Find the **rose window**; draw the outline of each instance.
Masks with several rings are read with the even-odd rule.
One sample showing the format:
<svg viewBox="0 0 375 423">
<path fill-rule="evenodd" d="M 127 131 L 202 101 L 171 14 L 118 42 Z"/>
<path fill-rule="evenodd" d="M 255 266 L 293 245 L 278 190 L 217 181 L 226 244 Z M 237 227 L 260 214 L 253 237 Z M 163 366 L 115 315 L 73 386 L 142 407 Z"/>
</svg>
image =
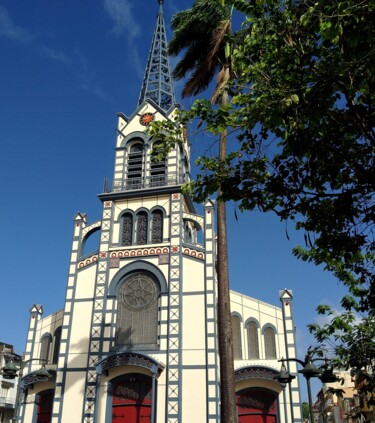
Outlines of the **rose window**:
<svg viewBox="0 0 375 423">
<path fill-rule="evenodd" d="M 126 282 L 124 288 L 122 292 L 122 298 L 126 306 L 132 309 L 140 309 L 145 308 L 155 300 L 157 294 L 156 287 L 154 281 L 146 275 L 142 274 L 138 274 L 129 278 Z"/>
</svg>

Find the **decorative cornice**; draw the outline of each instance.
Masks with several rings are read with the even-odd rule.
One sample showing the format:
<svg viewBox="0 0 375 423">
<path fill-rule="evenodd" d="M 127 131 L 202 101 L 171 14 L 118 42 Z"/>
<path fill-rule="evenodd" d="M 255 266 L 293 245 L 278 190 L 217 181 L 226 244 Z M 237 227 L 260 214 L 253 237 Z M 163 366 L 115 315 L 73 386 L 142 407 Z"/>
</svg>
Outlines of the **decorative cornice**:
<svg viewBox="0 0 375 423">
<path fill-rule="evenodd" d="M 183 254 L 202 260 L 206 259 L 205 258 L 205 254 L 199 251 L 193 249 L 187 248 L 183 248 L 182 253 L 183 251 Z"/>
<path fill-rule="evenodd" d="M 97 367 L 97 371 L 107 371 L 111 368 L 121 366 L 136 366 L 144 368 L 153 371 L 156 367 L 160 372 L 165 367 L 154 359 L 146 355 L 135 352 L 131 353 L 121 353 L 109 356 L 98 363 Z"/>
<path fill-rule="evenodd" d="M 243 368 L 236 371 L 235 372 L 235 382 L 237 382 L 245 380 L 257 378 L 257 379 L 261 379 L 274 380 L 274 375 L 275 377 L 278 373 L 277 371 L 269 368 L 261 367 L 249 367 L 247 368 Z"/>
</svg>

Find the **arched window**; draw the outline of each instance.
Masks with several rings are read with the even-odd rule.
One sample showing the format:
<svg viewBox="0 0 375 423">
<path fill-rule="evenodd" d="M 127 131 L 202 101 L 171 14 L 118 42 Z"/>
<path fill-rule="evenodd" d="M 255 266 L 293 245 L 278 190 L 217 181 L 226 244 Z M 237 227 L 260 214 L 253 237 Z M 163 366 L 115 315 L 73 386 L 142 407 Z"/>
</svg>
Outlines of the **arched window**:
<svg viewBox="0 0 375 423">
<path fill-rule="evenodd" d="M 52 338 L 50 334 L 44 334 L 41 340 L 40 357 L 41 360 L 45 360 L 47 362 L 49 359 L 50 347 L 52 342 Z"/>
<path fill-rule="evenodd" d="M 150 172 L 151 177 L 150 186 L 154 187 L 161 186 L 165 185 L 166 163 L 165 157 L 157 161 L 155 155 L 162 153 L 162 142 L 155 142 L 153 145 L 152 152 Z"/>
<path fill-rule="evenodd" d="M 248 350 L 248 358 L 251 359 L 259 359 L 259 349 L 258 334 L 258 330 L 257 325 L 254 321 L 250 321 L 247 325 Z"/>
<path fill-rule="evenodd" d="M 143 169 L 143 161 L 144 163 L 143 154 L 143 145 L 140 141 L 131 146 L 128 154 L 127 173 L 127 189 L 137 189 L 142 187 Z"/>
<path fill-rule="evenodd" d="M 46 391 L 39 392 L 36 397 L 37 410 L 36 411 L 36 423 L 50 423 L 51 421 L 53 405 L 54 394 L 54 390 L 44 390 Z"/>
<path fill-rule="evenodd" d="M 161 243 L 163 240 L 163 212 L 160 210 L 154 210 L 152 213 L 151 235 L 151 243 Z"/>
<path fill-rule="evenodd" d="M 242 359 L 242 353 L 241 332 L 241 321 L 239 317 L 233 314 L 231 320 L 232 320 L 233 342 L 233 350 L 234 360 L 238 360 Z"/>
<path fill-rule="evenodd" d="M 61 330 L 62 330 L 61 326 L 55 330 L 54 337 L 54 346 L 53 355 L 52 364 L 57 364 L 58 362 L 58 358 L 60 349 L 61 337 Z"/>
<path fill-rule="evenodd" d="M 133 273 L 126 278 L 120 288 L 118 296 L 117 324 L 116 331 L 116 345 L 123 346 L 130 348 L 137 348 L 137 346 L 145 347 L 156 347 L 158 340 L 158 300 L 160 292 L 160 288 L 153 278 L 146 273 Z"/>
<path fill-rule="evenodd" d="M 276 359 L 276 350 L 275 333 L 274 329 L 270 327 L 266 327 L 264 331 L 265 354 L 265 359 Z"/>
<path fill-rule="evenodd" d="M 122 217 L 121 241 L 121 246 L 130 246 L 132 245 L 133 237 L 133 215 L 130 213 L 125 213 Z"/>
<path fill-rule="evenodd" d="M 140 245 L 145 244 L 147 244 L 148 239 L 147 235 L 148 231 L 148 214 L 144 211 L 142 211 L 137 214 L 136 233 L 136 244 Z"/>
<path fill-rule="evenodd" d="M 192 244 L 192 234 L 191 229 L 189 224 L 190 223 L 186 221 L 184 225 L 184 242 Z"/>
</svg>

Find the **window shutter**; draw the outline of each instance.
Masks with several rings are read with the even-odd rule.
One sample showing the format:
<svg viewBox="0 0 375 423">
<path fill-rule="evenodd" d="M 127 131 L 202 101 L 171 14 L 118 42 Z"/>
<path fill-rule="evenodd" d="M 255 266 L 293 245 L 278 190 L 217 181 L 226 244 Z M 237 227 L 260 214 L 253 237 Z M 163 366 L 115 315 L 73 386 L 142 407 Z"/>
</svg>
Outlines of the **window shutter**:
<svg viewBox="0 0 375 423">
<path fill-rule="evenodd" d="M 51 336 L 49 335 L 44 335 L 41 341 L 40 359 L 48 361 L 51 342 Z"/>
<path fill-rule="evenodd" d="M 121 245 L 124 246 L 131 246 L 132 244 L 133 232 L 133 218 L 132 214 L 128 213 L 127 213 L 123 215 L 122 220 L 122 230 Z"/>
<path fill-rule="evenodd" d="M 274 329 L 270 327 L 267 327 L 264 332 L 265 350 L 265 358 L 268 359 L 275 359 L 276 357 L 275 333 Z"/>
<path fill-rule="evenodd" d="M 137 215 L 137 229 L 136 240 L 138 245 L 147 244 L 147 240 L 148 222 L 148 216 L 146 212 L 139 212 Z"/>
<path fill-rule="evenodd" d="M 232 321 L 233 341 L 233 350 L 234 360 L 237 360 L 242 359 L 241 335 L 241 322 L 239 317 L 234 315 L 233 317 L 232 315 Z"/>
<path fill-rule="evenodd" d="M 161 210 L 155 210 L 152 214 L 152 228 L 151 243 L 161 243 L 163 239 L 163 214 Z"/>
<path fill-rule="evenodd" d="M 259 359 L 259 348 L 258 335 L 258 331 L 257 326 L 255 322 L 249 322 L 247 327 L 248 333 L 248 351 L 249 359 Z"/>
</svg>

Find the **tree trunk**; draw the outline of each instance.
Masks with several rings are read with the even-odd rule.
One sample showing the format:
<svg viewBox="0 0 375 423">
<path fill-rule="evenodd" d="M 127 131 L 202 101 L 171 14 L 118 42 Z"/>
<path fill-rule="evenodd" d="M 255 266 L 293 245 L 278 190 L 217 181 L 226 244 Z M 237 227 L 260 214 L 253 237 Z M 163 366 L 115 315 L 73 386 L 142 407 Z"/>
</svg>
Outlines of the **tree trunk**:
<svg viewBox="0 0 375 423">
<path fill-rule="evenodd" d="M 233 342 L 230 303 L 229 275 L 228 266 L 228 253 L 227 236 L 226 213 L 226 203 L 223 201 L 217 201 L 217 269 L 218 291 L 218 321 L 219 343 L 220 367 L 221 405 L 221 423 L 236 423 L 236 417 L 234 377 L 233 346 Z M 219 160 L 223 160 L 226 158 L 227 142 L 227 131 L 220 134 L 219 149 Z M 228 104 L 228 94 L 225 89 L 222 99 L 223 104 Z M 225 69 L 226 75 L 224 76 L 229 78 L 229 66 Z M 222 194 L 220 189 L 217 196 Z"/>
</svg>

